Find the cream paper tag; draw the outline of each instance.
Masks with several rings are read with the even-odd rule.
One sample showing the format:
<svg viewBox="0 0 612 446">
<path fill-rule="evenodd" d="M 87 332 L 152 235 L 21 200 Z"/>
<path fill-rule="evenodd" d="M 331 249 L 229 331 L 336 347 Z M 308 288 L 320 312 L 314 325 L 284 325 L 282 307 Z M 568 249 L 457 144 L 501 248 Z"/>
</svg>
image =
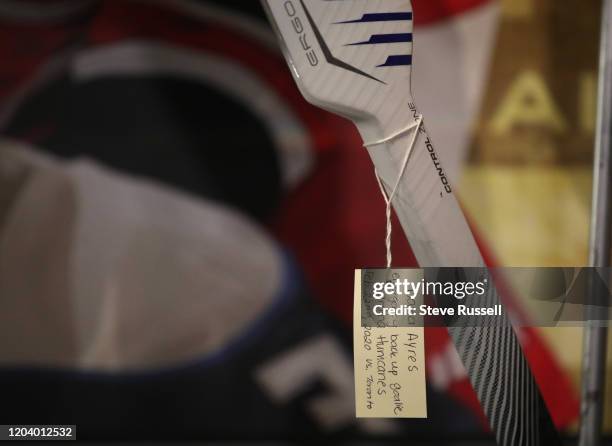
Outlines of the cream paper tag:
<svg viewBox="0 0 612 446">
<path fill-rule="evenodd" d="M 355 271 L 354 316 L 354 353 L 356 412 L 357 418 L 427 418 L 424 337 L 424 330 L 421 316 L 388 316 L 384 318 L 384 326 L 378 321 L 378 327 L 366 326 L 368 317 L 377 305 L 389 307 L 399 307 L 404 304 L 418 308 L 423 302 L 423 295 L 417 295 L 414 300 L 402 295 L 388 296 L 383 299 L 373 299 L 374 283 L 386 283 L 407 280 L 417 282 L 423 280 L 423 271 L 416 269 L 368 269 Z M 369 313 L 363 314 L 366 324 L 362 327 L 362 310 Z M 398 318 L 408 318 L 400 323 Z"/>
</svg>

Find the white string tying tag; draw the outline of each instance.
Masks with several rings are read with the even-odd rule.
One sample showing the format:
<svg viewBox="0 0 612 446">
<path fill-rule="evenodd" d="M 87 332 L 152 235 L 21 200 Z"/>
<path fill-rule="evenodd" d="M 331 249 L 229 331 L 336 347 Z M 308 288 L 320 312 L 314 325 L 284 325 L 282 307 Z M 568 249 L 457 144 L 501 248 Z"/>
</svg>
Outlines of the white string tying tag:
<svg viewBox="0 0 612 446">
<path fill-rule="evenodd" d="M 387 143 L 407 133 L 413 129 L 415 129 L 414 133 L 403 159 L 398 177 L 392 190 L 391 194 L 387 195 L 377 170 L 375 169 L 376 178 L 386 204 L 386 240 L 385 238 L 386 252 L 387 268 L 390 268 L 392 264 L 392 252 L 391 248 L 392 228 L 391 218 L 392 204 L 397 192 L 412 152 L 414 148 L 423 119 L 422 115 L 419 115 L 416 121 L 405 128 L 398 131 L 380 140 L 363 144 L 367 148 Z"/>
</svg>

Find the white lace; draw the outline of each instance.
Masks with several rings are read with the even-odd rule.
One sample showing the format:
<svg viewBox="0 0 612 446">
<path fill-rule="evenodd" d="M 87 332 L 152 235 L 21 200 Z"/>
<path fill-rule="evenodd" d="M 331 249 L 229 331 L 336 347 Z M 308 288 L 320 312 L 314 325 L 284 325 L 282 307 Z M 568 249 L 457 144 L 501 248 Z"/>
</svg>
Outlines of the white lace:
<svg viewBox="0 0 612 446">
<path fill-rule="evenodd" d="M 391 212 L 393 199 L 395 198 L 412 152 L 414 148 L 420 128 L 421 128 L 423 119 L 422 115 L 419 115 L 416 121 L 405 128 L 398 131 L 380 140 L 364 143 L 364 146 L 368 148 L 390 142 L 414 129 L 414 133 L 403 159 L 399 173 L 394 186 L 390 194 L 388 196 L 376 169 L 375 172 L 376 178 L 386 204 L 386 240 L 385 238 L 386 252 L 387 268 L 390 268 L 392 264 L 392 252 L 391 248 L 392 228 Z"/>
</svg>

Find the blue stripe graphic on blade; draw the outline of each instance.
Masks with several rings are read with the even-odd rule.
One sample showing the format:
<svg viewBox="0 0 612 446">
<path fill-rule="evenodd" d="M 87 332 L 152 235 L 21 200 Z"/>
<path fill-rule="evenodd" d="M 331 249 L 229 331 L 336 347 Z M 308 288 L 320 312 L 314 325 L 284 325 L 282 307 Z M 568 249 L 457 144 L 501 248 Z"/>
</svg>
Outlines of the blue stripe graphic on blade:
<svg viewBox="0 0 612 446">
<path fill-rule="evenodd" d="M 404 66 L 408 66 L 412 64 L 412 55 L 393 55 L 388 57 L 385 63 L 377 66 L 378 67 L 383 67 Z"/>
<path fill-rule="evenodd" d="M 380 34 L 372 35 L 369 40 L 365 41 L 348 44 L 349 45 L 363 45 L 374 44 L 397 43 L 407 43 L 412 42 L 412 33 L 398 33 L 396 34 Z"/>
<path fill-rule="evenodd" d="M 336 24 L 357 23 L 377 22 L 394 21 L 408 21 L 412 20 L 412 12 L 394 12 L 392 13 L 369 13 L 363 14 L 361 18 L 359 19 L 336 22 Z"/>
</svg>

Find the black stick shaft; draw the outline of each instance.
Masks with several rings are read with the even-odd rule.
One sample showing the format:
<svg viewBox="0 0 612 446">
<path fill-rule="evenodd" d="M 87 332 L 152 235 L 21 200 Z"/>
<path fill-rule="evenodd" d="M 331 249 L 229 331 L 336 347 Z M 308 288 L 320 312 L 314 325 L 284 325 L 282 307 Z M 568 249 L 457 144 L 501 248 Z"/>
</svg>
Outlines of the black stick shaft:
<svg viewBox="0 0 612 446">
<path fill-rule="evenodd" d="M 610 147 L 612 130 L 612 42 L 612 0 L 603 0 L 601 31 L 598 106 L 598 116 L 594 163 L 593 198 L 590 241 L 590 265 L 597 267 L 609 267 L 610 263 L 612 221 L 611 216 L 612 210 L 610 201 L 612 196 L 612 159 Z M 606 363 L 607 327 L 587 321 L 584 333 L 582 376 L 581 421 L 579 446 L 596 446 L 600 444 L 602 427 Z"/>
</svg>

